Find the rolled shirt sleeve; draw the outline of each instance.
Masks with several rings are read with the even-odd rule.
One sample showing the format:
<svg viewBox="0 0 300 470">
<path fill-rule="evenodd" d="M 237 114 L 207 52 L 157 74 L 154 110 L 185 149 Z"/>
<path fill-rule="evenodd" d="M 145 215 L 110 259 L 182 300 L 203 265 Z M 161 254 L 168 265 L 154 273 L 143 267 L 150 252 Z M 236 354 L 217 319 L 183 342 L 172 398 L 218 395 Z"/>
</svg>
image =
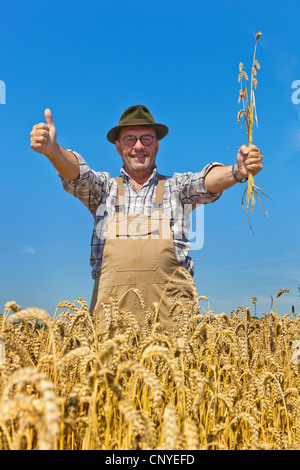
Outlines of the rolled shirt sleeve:
<svg viewBox="0 0 300 470">
<path fill-rule="evenodd" d="M 75 155 L 78 160 L 80 167 L 80 175 L 76 180 L 70 181 L 64 178 L 58 172 L 58 176 L 61 178 L 62 184 L 64 189 L 82 202 L 94 216 L 103 196 L 107 193 L 108 185 L 108 181 L 111 179 L 109 173 L 103 172 L 96 172 L 90 168 L 80 154 L 72 150 L 68 150 Z"/>
<path fill-rule="evenodd" d="M 174 173 L 174 181 L 176 186 L 180 191 L 180 198 L 182 204 L 204 204 L 211 203 L 215 201 L 221 196 L 222 192 L 214 193 L 210 193 L 206 188 L 204 182 L 206 176 L 211 169 L 216 166 L 223 166 L 223 163 L 214 162 L 207 165 L 199 172 L 194 173 L 190 172 L 179 174 Z"/>
</svg>

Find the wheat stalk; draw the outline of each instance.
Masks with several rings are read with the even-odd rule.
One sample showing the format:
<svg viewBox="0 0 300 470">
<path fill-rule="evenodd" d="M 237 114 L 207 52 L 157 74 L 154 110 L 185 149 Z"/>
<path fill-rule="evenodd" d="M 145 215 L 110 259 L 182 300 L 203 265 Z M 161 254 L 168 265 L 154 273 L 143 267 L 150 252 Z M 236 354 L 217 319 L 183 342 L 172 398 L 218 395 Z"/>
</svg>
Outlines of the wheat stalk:
<svg viewBox="0 0 300 470">
<path fill-rule="evenodd" d="M 247 83 L 249 80 L 248 76 L 244 69 L 244 65 L 240 61 L 238 80 L 240 84 L 240 89 L 238 103 L 242 102 L 243 109 L 238 112 L 237 119 L 238 124 L 243 117 L 246 126 L 249 148 L 253 143 L 253 127 L 254 121 L 258 127 L 258 123 L 255 96 L 255 90 L 258 84 L 256 76 L 257 72 L 260 68 L 260 65 L 256 58 L 256 53 L 257 43 L 262 33 L 258 32 L 255 39 L 256 39 L 253 58 L 250 83 L 250 93 L 248 92 Z M 255 200 L 255 196 L 257 197 L 266 215 L 268 215 L 258 195 L 258 191 L 262 193 L 264 196 L 269 197 L 259 188 L 255 185 L 253 173 L 249 170 L 247 186 L 243 194 L 242 201 L 242 205 L 245 210 L 251 230 L 253 231 L 247 212 L 250 204 L 252 215 L 254 210 Z M 246 208 L 244 204 L 244 198 L 246 194 Z"/>
<path fill-rule="evenodd" d="M 44 311 L 37 309 L 22 309 L 14 303 L 6 303 L 5 319 L 1 327 L 0 340 L 5 346 L 4 362 L 0 362 L 0 449 L 51 449 L 72 450 L 95 449 L 104 450 L 127 449 L 146 450 L 172 449 L 176 450 L 199 449 L 300 449 L 300 314 L 293 313 L 280 316 L 277 311 L 252 318 L 248 307 L 238 307 L 229 314 L 216 315 L 210 310 L 204 313 L 190 312 L 190 321 L 183 320 L 184 329 L 167 335 L 159 328 L 141 328 L 132 311 L 126 321 L 127 310 L 118 308 L 115 297 L 106 308 L 113 325 L 108 338 L 99 328 L 98 319 L 90 316 L 83 300 L 79 307 L 71 303 L 59 303 L 60 307 L 69 311 L 52 318 Z M 276 301 L 291 289 L 281 289 L 276 294 Z M 257 307 L 257 297 L 252 297 L 252 303 Z"/>
</svg>

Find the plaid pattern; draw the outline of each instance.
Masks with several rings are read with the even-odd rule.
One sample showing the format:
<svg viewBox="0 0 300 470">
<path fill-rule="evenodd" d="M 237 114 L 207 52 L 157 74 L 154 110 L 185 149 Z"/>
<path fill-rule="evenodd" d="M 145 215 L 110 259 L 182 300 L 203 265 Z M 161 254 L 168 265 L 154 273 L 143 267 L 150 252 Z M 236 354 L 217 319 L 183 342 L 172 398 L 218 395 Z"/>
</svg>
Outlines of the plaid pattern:
<svg viewBox="0 0 300 470">
<path fill-rule="evenodd" d="M 190 214 L 192 210 L 192 204 L 206 204 L 216 201 L 222 193 L 211 194 L 205 189 L 204 182 L 205 175 L 215 166 L 221 163 L 210 163 L 201 171 L 197 173 L 176 173 L 171 177 L 166 177 L 163 198 L 163 214 L 169 217 L 175 247 L 175 251 L 179 264 L 183 266 L 193 275 L 194 271 L 194 264 L 189 254 L 191 246 L 188 237 L 190 222 Z M 92 276 L 95 280 L 100 271 L 105 240 L 105 232 L 107 221 L 114 219 L 117 196 L 117 182 L 106 172 L 96 172 L 90 168 L 78 153 L 70 150 L 78 159 L 80 166 L 80 177 L 74 181 L 69 181 L 60 176 L 64 189 L 82 202 L 94 216 L 94 226 L 91 244 L 91 254 L 90 263 L 92 267 Z M 138 214 L 152 215 L 153 209 L 153 204 L 155 200 L 155 190 L 158 178 L 156 167 L 151 176 L 138 192 L 123 167 L 121 173 L 124 185 L 125 215 Z"/>
</svg>

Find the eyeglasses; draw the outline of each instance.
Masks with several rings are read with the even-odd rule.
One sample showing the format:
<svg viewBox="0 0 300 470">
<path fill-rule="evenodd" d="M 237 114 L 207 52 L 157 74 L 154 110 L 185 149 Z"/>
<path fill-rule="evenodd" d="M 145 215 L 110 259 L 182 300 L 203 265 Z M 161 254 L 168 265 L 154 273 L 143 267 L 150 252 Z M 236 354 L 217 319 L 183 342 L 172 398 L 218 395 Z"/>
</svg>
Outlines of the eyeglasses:
<svg viewBox="0 0 300 470">
<path fill-rule="evenodd" d="M 139 137 L 132 135 L 128 135 L 122 138 L 122 139 L 124 143 L 127 147 L 132 147 L 136 144 L 137 140 L 141 140 L 140 141 L 143 146 L 150 146 L 153 142 L 154 140 L 158 140 L 156 136 L 150 135 L 149 135 L 146 134 Z"/>
</svg>

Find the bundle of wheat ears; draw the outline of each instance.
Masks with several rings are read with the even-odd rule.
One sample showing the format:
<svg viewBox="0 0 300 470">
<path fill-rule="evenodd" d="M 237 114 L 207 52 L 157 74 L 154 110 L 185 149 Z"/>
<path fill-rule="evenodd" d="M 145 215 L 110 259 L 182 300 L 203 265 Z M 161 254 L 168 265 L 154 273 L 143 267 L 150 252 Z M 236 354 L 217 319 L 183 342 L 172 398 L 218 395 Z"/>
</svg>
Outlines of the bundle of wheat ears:
<svg viewBox="0 0 300 470">
<path fill-rule="evenodd" d="M 256 53 L 257 43 L 262 33 L 258 32 L 256 35 L 256 41 L 254 51 L 250 85 L 250 97 L 247 88 L 248 76 L 244 69 L 244 65 L 240 61 L 238 80 L 241 86 L 238 102 L 242 102 L 243 109 L 238 112 L 237 121 L 239 123 L 243 117 L 246 125 L 248 140 L 248 146 L 253 145 L 253 123 L 255 118 L 256 127 L 258 124 L 254 89 L 256 89 L 258 84 L 256 76 L 257 76 L 257 72 L 260 68 L 260 63 L 255 59 Z M 248 176 L 248 184 L 243 194 L 242 201 L 242 205 L 246 212 L 247 218 L 251 229 L 253 232 L 249 219 L 247 211 L 251 201 L 251 210 L 253 214 L 254 204 L 255 206 L 255 196 L 257 197 L 265 212 L 268 215 L 258 195 L 259 190 L 264 196 L 268 197 L 262 190 L 255 185 L 253 173 L 251 171 Z M 244 204 L 244 198 L 247 191 L 246 202 L 246 208 Z"/>
</svg>

